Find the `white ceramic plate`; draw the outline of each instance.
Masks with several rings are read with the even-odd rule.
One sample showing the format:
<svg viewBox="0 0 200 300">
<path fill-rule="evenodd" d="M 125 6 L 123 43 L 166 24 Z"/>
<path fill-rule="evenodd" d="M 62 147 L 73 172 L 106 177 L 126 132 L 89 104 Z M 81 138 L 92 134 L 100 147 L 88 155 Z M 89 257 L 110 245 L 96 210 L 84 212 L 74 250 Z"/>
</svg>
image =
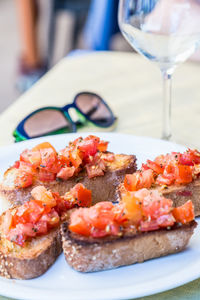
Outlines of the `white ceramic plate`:
<svg viewBox="0 0 200 300">
<path fill-rule="evenodd" d="M 62 300 L 67 299 L 74 300 L 127 299 L 141 297 L 174 288 L 200 277 L 200 229 L 197 228 L 194 235 L 191 240 L 189 246 L 184 252 L 166 257 L 156 259 L 142 263 L 107 271 L 84 274 L 79 273 L 70 268 L 65 261 L 62 254 L 53 266 L 42 276 L 36 279 L 24 281 L 8 280 L 0 278 L 0 295 L 22 299 L 42 299 L 53 300 L 57 299 Z M 173 151 L 182 151 L 186 149 L 182 146 L 168 142 L 149 138 L 118 134 L 109 133 L 101 134 L 96 134 L 106 140 L 110 140 L 109 150 L 119 153 L 134 153 L 137 157 L 139 167 L 147 158 L 152 159 L 159 154 Z M 0 169 L 1 175 L 19 156 L 20 152 L 26 148 L 30 148 L 41 141 L 48 140 L 58 149 L 66 146 L 69 141 L 75 139 L 79 134 L 70 134 L 37 139 L 17 144 L 0 149 Z"/>
</svg>

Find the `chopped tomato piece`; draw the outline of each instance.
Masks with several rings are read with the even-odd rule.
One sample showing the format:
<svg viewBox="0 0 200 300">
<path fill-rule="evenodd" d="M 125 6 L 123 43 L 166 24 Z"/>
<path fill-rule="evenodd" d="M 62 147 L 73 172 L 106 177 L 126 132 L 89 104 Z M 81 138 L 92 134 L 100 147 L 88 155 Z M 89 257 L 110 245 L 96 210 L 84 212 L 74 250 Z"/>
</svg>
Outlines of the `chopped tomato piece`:
<svg viewBox="0 0 200 300">
<path fill-rule="evenodd" d="M 103 176 L 104 174 L 103 170 L 101 168 L 100 169 L 98 165 L 88 164 L 87 163 L 86 168 L 88 177 L 91 178 L 99 176 Z"/>
<path fill-rule="evenodd" d="M 153 161 L 149 160 L 147 160 L 146 165 L 149 169 L 153 170 L 156 174 L 162 174 L 164 170 L 164 168 L 162 164 L 159 164 Z"/>
<path fill-rule="evenodd" d="M 81 209 L 76 210 L 71 214 L 70 218 L 70 222 L 69 229 L 73 232 L 86 236 L 89 236 L 91 231 L 90 224 L 86 222 L 83 216 L 84 208 L 79 208 Z"/>
<path fill-rule="evenodd" d="M 12 242 L 13 242 L 22 247 L 25 245 L 25 241 L 26 239 L 25 235 L 24 235 L 20 232 L 18 228 L 11 228 L 7 235 L 6 234 L 6 238 Z"/>
<path fill-rule="evenodd" d="M 41 156 L 40 151 L 39 151 L 26 150 L 22 152 L 20 156 L 20 161 L 22 161 L 26 163 L 30 164 L 35 168 L 39 167 L 39 166 L 41 163 Z"/>
<path fill-rule="evenodd" d="M 113 209 L 114 215 L 114 219 L 118 224 L 122 224 L 128 220 L 128 217 L 125 211 L 124 203 L 118 203 L 116 206 L 115 204 Z"/>
<path fill-rule="evenodd" d="M 69 151 L 70 153 L 69 147 L 67 147 L 59 151 L 58 156 L 59 161 L 64 165 L 62 166 L 67 165 L 69 167 L 71 166 L 70 157 Z"/>
<path fill-rule="evenodd" d="M 94 139 L 89 139 L 87 140 L 83 140 L 82 142 L 78 143 L 78 148 L 83 154 L 83 158 L 86 158 L 90 156 L 94 156 L 97 152 L 97 148 L 98 144 L 96 140 Z"/>
<path fill-rule="evenodd" d="M 184 165 L 193 166 L 195 164 L 200 164 L 200 152 L 198 150 L 194 150 L 188 149 L 187 151 L 180 155 L 179 162 L 179 163 Z"/>
<path fill-rule="evenodd" d="M 40 167 L 52 172 L 52 170 L 51 170 L 55 165 L 57 162 L 57 156 L 55 152 L 54 153 L 53 149 L 49 148 L 44 148 L 46 149 L 42 149 L 40 150 L 41 158 L 41 163 Z M 56 171 L 55 172 L 56 174 Z"/>
<path fill-rule="evenodd" d="M 150 188 L 154 181 L 153 171 L 149 169 L 142 172 L 138 172 L 131 174 L 127 174 L 125 177 L 124 184 L 125 188 L 129 191 L 134 191 L 138 190 L 142 188 Z"/>
<path fill-rule="evenodd" d="M 159 228 L 159 226 L 156 220 L 144 220 L 146 221 L 141 221 L 140 226 L 140 231 L 144 232 L 147 231 L 151 231 L 158 230 Z"/>
<path fill-rule="evenodd" d="M 46 234 L 48 232 L 48 228 L 47 223 L 48 222 L 42 221 L 41 220 L 37 222 L 34 227 L 35 229 L 35 231 L 37 234 L 38 235 Z"/>
<path fill-rule="evenodd" d="M 67 179 L 72 177 L 74 175 L 75 171 L 75 167 L 62 167 L 59 172 L 58 171 L 57 177 L 63 179 L 63 180 L 67 180 Z"/>
<path fill-rule="evenodd" d="M 98 176 L 103 176 L 104 174 L 104 172 L 106 168 L 105 161 L 98 156 L 98 154 L 97 154 L 90 163 L 86 164 L 86 168 L 87 172 L 89 178 L 92 178 Z"/>
<path fill-rule="evenodd" d="M 172 200 L 164 198 L 162 195 L 161 197 L 157 190 L 154 191 L 149 191 L 149 194 L 145 197 L 142 200 L 142 207 L 143 215 L 148 218 L 150 217 L 152 219 L 157 219 L 161 216 L 167 214 L 171 212 L 173 203 Z"/>
<path fill-rule="evenodd" d="M 163 185 L 172 185 L 170 184 L 174 183 L 175 178 L 174 174 L 169 174 L 166 176 L 162 175 L 158 175 L 157 179 L 156 180 L 156 184 Z"/>
<path fill-rule="evenodd" d="M 192 182 L 193 177 L 192 176 L 192 167 L 187 165 L 177 165 L 175 169 L 175 175 L 176 179 L 175 182 L 179 184 L 184 183 L 188 183 Z"/>
<path fill-rule="evenodd" d="M 101 152 L 106 152 L 108 147 L 108 142 L 107 141 L 103 141 L 101 140 L 98 144 L 97 149 Z"/>
<path fill-rule="evenodd" d="M 159 216 L 157 220 L 157 222 L 159 226 L 159 227 L 163 228 L 162 227 L 166 228 L 164 227 L 169 227 L 174 225 L 175 221 L 175 219 L 172 214 L 173 213 L 169 213 L 169 214 Z"/>
<path fill-rule="evenodd" d="M 136 191 L 137 189 L 138 184 L 139 180 L 140 174 L 141 173 L 137 172 L 133 174 L 127 174 L 125 177 L 124 184 L 125 188 L 129 191 Z"/>
<path fill-rule="evenodd" d="M 97 144 L 99 144 L 100 140 L 100 138 L 96 136 L 92 135 L 87 136 L 85 139 L 84 137 L 84 141 L 91 140 L 92 140 Z"/>
<path fill-rule="evenodd" d="M 36 232 L 35 232 L 33 224 L 29 223 L 24 224 L 20 223 L 16 225 L 16 230 L 22 234 L 22 235 L 32 237 L 36 236 Z"/>
<path fill-rule="evenodd" d="M 46 222 L 48 226 L 48 228 L 50 228 L 54 227 L 58 225 L 60 221 L 60 218 L 58 214 L 54 208 L 49 212 L 49 213 L 42 216 L 40 220 L 42 222 Z"/>
<path fill-rule="evenodd" d="M 81 165 L 82 161 L 82 159 L 81 159 L 79 150 L 75 149 L 70 151 L 69 152 L 69 156 L 71 164 L 70 166 L 75 166 L 73 167 L 77 168 Z"/>
<path fill-rule="evenodd" d="M 45 142 L 41 143 L 37 145 L 33 148 L 32 147 L 32 151 L 39 151 L 43 149 L 47 149 L 50 148 L 56 153 L 56 151 L 54 147 L 48 142 Z"/>
<path fill-rule="evenodd" d="M 38 173 L 38 179 L 43 182 L 54 181 L 56 178 L 56 174 L 54 173 L 49 172 L 44 169 L 40 169 Z"/>
<path fill-rule="evenodd" d="M 35 171 L 32 165 L 26 163 L 22 161 L 20 161 L 19 164 L 19 170 L 22 171 L 26 172 L 27 173 L 34 175 L 35 173 Z"/>
<path fill-rule="evenodd" d="M 142 201 L 141 203 L 140 199 L 136 198 L 134 194 L 130 192 L 127 192 L 122 198 L 122 202 L 124 203 L 125 209 L 125 213 L 128 219 L 130 219 L 133 223 L 138 224 L 142 219 Z"/>
<path fill-rule="evenodd" d="M 194 213 L 194 208 L 193 204 L 191 200 L 189 200 L 183 205 L 179 207 L 174 208 L 172 212 L 173 215 L 176 221 L 177 222 L 181 222 L 179 223 L 185 224 L 193 220 L 195 216 Z"/>
<path fill-rule="evenodd" d="M 120 230 L 120 225 L 117 221 L 121 220 L 122 223 L 125 220 L 117 219 L 115 206 L 110 202 L 101 202 L 89 208 L 80 208 L 79 210 L 75 211 L 71 214 L 69 229 L 72 231 L 86 236 L 101 237 L 109 235 L 118 235 Z M 117 210 L 117 216 L 119 216 L 118 212 Z"/>
<path fill-rule="evenodd" d="M 92 202 L 92 197 L 91 190 L 89 190 L 82 185 L 84 184 L 78 183 L 71 189 L 71 193 L 77 200 L 77 204 L 80 206 L 91 206 Z"/>
<path fill-rule="evenodd" d="M 55 200 L 51 192 L 47 190 L 44 186 L 38 186 L 34 188 L 31 192 L 32 197 L 36 200 L 40 201 L 46 205 L 50 207 L 52 207 L 56 206 L 56 198 Z"/>
<path fill-rule="evenodd" d="M 14 182 L 16 188 L 24 188 L 29 186 L 32 185 L 33 181 L 33 175 L 24 171 L 19 170 L 15 179 Z"/>
</svg>

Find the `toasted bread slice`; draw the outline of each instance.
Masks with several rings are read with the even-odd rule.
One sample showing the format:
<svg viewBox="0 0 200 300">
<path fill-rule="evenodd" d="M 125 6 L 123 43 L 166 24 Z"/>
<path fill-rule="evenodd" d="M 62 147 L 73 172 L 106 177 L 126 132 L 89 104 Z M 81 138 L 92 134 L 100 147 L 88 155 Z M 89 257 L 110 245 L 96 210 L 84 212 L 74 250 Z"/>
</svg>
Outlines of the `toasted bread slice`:
<svg viewBox="0 0 200 300">
<path fill-rule="evenodd" d="M 129 265 L 155 258 L 182 251 L 187 245 L 197 224 L 195 221 L 193 221 L 187 225 L 177 226 L 172 227 L 170 230 L 164 229 L 133 235 L 118 237 L 94 239 L 95 238 L 87 238 L 71 232 L 68 228 L 68 223 L 66 222 L 62 224 L 61 229 L 63 248 L 66 260 L 71 267 L 80 272 L 91 272 L 112 269 L 120 266 Z"/>
<path fill-rule="evenodd" d="M 116 154 L 113 162 L 106 162 L 106 170 L 104 176 L 100 176 L 89 179 L 85 170 L 80 173 L 75 177 L 72 178 L 65 181 L 56 181 L 44 183 L 45 182 L 36 181 L 31 187 L 17 189 L 14 185 L 14 181 L 16 169 L 12 168 L 9 169 L 5 172 L 3 181 L 0 185 L 0 198 L 5 202 L 9 201 L 13 205 L 19 205 L 25 202 L 30 199 L 30 192 L 34 187 L 42 184 L 49 189 L 54 192 L 58 192 L 62 195 L 71 189 L 75 184 L 79 182 L 83 184 L 86 188 L 91 190 L 92 192 L 93 203 L 96 203 L 100 201 L 112 201 L 115 199 L 116 187 L 123 181 L 125 174 L 129 174 L 136 171 L 136 159 L 134 155 Z"/>
<path fill-rule="evenodd" d="M 60 228 L 53 229 L 46 235 L 40 236 L 30 239 L 30 241 L 27 241 L 25 247 L 21 247 L 13 243 L 6 239 L 2 229 L 2 221 L 4 214 L 0 218 L 0 275 L 7 278 L 22 279 L 29 279 L 37 277 L 43 274 L 51 266 L 62 251 L 62 246 L 60 232 Z"/>
</svg>

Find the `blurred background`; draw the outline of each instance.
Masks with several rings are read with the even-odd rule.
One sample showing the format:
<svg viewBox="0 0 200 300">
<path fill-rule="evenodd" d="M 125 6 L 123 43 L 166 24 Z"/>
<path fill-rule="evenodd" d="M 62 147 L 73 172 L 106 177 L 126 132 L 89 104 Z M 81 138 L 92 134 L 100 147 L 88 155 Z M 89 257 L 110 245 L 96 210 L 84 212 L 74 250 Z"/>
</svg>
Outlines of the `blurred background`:
<svg viewBox="0 0 200 300">
<path fill-rule="evenodd" d="M 107 51 L 111 50 L 118 51 L 133 51 L 119 31 L 117 20 L 118 0 L 13 0 L 0 0 L 0 62 L 1 70 L 0 99 L 0 113 L 7 108 L 19 95 L 27 90 L 63 57 L 69 55 L 71 56 L 80 55 L 85 51 Z"/>
<path fill-rule="evenodd" d="M 127 43 L 119 32 L 117 21 L 118 0 L 13 0 L 0 0 L 0 62 L 1 70 L 0 99 L 0 113 L 4 110 L 22 93 L 28 89 L 63 57 L 70 55 L 80 55 L 83 50 L 88 51 L 110 50 L 123 51 L 132 51 L 131 47 Z M 72 51 L 76 49 L 81 49 L 82 51 Z"/>
</svg>

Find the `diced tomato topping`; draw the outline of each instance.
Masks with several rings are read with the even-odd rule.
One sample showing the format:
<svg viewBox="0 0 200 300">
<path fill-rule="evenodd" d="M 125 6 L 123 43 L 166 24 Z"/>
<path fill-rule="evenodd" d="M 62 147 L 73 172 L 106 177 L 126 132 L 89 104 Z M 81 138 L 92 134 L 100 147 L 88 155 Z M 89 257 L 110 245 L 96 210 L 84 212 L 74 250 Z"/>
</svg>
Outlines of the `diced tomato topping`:
<svg viewBox="0 0 200 300">
<path fill-rule="evenodd" d="M 41 222 L 46 222 L 46 223 L 48 227 L 49 228 L 50 228 L 54 227 L 58 225 L 60 221 L 60 218 L 58 214 L 54 208 L 52 208 L 50 212 L 46 214 L 43 215 L 40 219 Z"/>
<path fill-rule="evenodd" d="M 92 178 L 98 176 L 103 176 L 104 174 L 105 168 L 106 170 L 106 165 L 104 160 L 99 157 L 98 152 L 93 158 L 91 162 L 86 165 L 86 167 L 87 173 L 89 178 Z"/>
<path fill-rule="evenodd" d="M 33 189 L 31 193 L 34 199 L 29 201 L 18 207 L 12 212 L 9 210 L 5 213 L 2 226 L 7 239 L 21 246 L 24 246 L 26 241 L 30 237 L 34 237 L 37 235 L 45 234 L 52 228 L 56 227 L 60 222 L 60 216 L 69 209 L 70 209 L 76 206 L 90 206 L 92 201 L 91 196 L 91 191 L 87 189 L 81 184 L 77 184 L 77 185 L 62 197 L 57 193 L 52 193 L 43 186 L 38 186 Z M 120 215 L 118 211 L 118 219 L 120 219 Z"/>
<path fill-rule="evenodd" d="M 37 235 L 43 235 L 47 233 L 48 231 L 48 226 L 46 221 L 41 221 L 41 220 L 37 222 L 34 227 L 35 228 L 34 231 L 35 231 Z"/>
<path fill-rule="evenodd" d="M 33 181 L 33 175 L 24 171 L 19 170 L 19 171 L 16 176 L 14 181 L 16 188 L 25 188 L 31 185 L 32 185 Z"/>
<path fill-rule="evenodd" d="M 159 226 L 159 227 L 163 228 L 162 227 L 166 228 L 164 227 L 169 227 L 173 226 L 175 222 L 175 218 L 173 217 L 172 213 L 170 213 L 168 214 L 159 216 L 157 219 L 157 222 Z"/>
<path fill-rule="evenodd" d="M 166 185 L 168 186 L 174 184 L 186 184 L 191 182 L 200 172 L 200 151 L 190 149 L 182 154 L 177 152 L 172 152 L 171 154 L 161 155 L 156 157 L 154 161 L 147 160 L 146 164 L 142 164 L 141 170 L 137 172 L 132 175 L 126 175 L 124 183 L 125 188 L 129 191 L 133 191 L 137 190 L 141 188 L 146 188 L 150 187 L 150 182 L 155 183 L 159 185 Z M 143 175 L 150 170 L 154 173 L 150 176 Z"/>
<path fill-rule="evenodd" d="M 57 156 L 55 152 L 54 153 L 53 149 L 49 148 L 44 148 L 46 149 L 42 149 L 40 150 L 41 158 L 41 166 L 42 168 L 46 168 L 46 170 L 51 171 L 52 167 L 57 163 Z"/>
<path fill-rule="evenodd" d="M 74 168 L 76 167 L 62 167 L 59 172 L 58 171 L 57 177 L 62 179 L 65 180 L 69 179 L 69 178 L 73 177 L 74 174 L 76 169 Z"/>
<path fill-rule="evenodd" d="M 171 212 L 172 208 L 172 204 L 173 204 L 172 200 L 164 198 L 162 195 L 161 197 L 157 190 L 151 191 L 149 191 L 148 195 L 145 196 L 142 200 L 142 207 L 143 215 L 148 218 L 150 217 L 152 219 L 156 219 L 161 216 L 167 214 Z"/>
<path fill-rule="evenodd" d="M 158 175 L 157 179 L 156 180 L 156 184 L 161 185 L 172 185 L 170 184 L 174 183 L 174 181 L 175 179 L 173 174 L 169 174 L 166 176 L 162 175 Z"/>
<path fill-rule="evenodd" d="M 131 174 L 127 174 L 125 177 L 124 184 L 125 188 L 129 191 L 134 191 L 138 190 L 142 188 L 150 188 L 154 181 L 153 171 L 149 169 L 142 172 L 139 172 L 141 171 Z"/>
<path fill-rule="evenodd" d="M 195 164 L 200 164 L 200 152 L 196 150 L 194 150 L 188 149 L 185 153 L 181 154 L 179 159 L 179 163 L 184 165 L 193 166 Z"/>
<path fill-rule="evenodd" d="M 172 212 L 173 215 L 176 221 L 177 222 L 181 222 L 179 223 L 185 224 L 193 220 L 195 216 L 194 213 L 194 208 L 193 204 L 191 200 L 189 200 L 183 205 L 179 207 L 174 208 Z"/>
<path fill-rule="evenodd" d="M 38 179 L 43 182 L 54 181 L 56 178 L 56 174 L 54 173 L 49 172 L 44 169 L 41 168 L 38 173 Z"/>
<path fill-rule="evenodd" d="M 49 149 L 49 148 L 53 150 L 55 153 L 56 155 L 56 151 L 54 147 L 48 142 L 43 142 L 43 143 L 36 145 L 33 149 L 32 147 L 32 151 L 39 151 L 45 149 Z"/>
<path fill-rule="evenodd" d="M 46 205 L 50 207 L 52 207 L 56 206 L 56 198 L 55 200 L 51 192 L 47 190 L 44 186 L 38 186 L 34 188 L 31 192 L 32 197 L 37 200 L 40 201 Z"/>
<path fill-rule="evenodd" d="M 26 150 L 22 152 L 20 156 L 20 161 L 22 161 L 26 163 L 30 164 L 35 168 L 39 167 L 41 163 L 41 156 L 40 151 L 38 151 Z"/>
<path fill-rule="evenodd" d="M 15 185 L 22 188 L 31 185 L 34 179 L 38 179 L 43 182 L 54 181 L 56 177 L 65 180 L 76 175 L 85 168 L 87 169 L 90 178 L 98 176 L 104 175 L 105 166 L 105 162 L 112 162 L 115 156 L 111 153 L 104 153 L 107 149 L 108 142 L 102 141 L 97 136 L 90 135 L 83 139 L 82 137 L 81 137 L 72 142 L 66 147 L 58 153 L 57 153 L 55 149 L 50 143 L 46 142 L 40 144 L 36 146 L 31 150 L 27 149 L 21 153 L 20 160 L 14 163 L 13 168 L 19 169 L 21 172 L 16 175 Z M 100 159 L 101 154 L 105 154 L 104 159 Z"/>
<path fill-rule="evenodd" d="M 141 203 L 140 199 L 136 198 L 134 194 L 130 192 L 128 192 L 122 196 L 122 201 L 124 204 L 126 214 L 127 218 L 133 220 L 134 223 L 137 224 L 142 220 L 142 201 Z"/>
<path fill-rule="evenodd" d="M 116 211 L 115 206 L 110 202 L 100 202 L 90 208 L 81 208 L 75 211 L 71 215 L 69 229 L 72 231 L 82 235 L 88 236 L 90 235 L 96 238 L 105 236 L 110 235 L 118 235 L 120 231 L 120 222 L 125 222 L 116 217 Z M 117 216 L 119 216 L 119 211 L 117 211 Z"/>
<path fill-rule="evenodd" d="M 162 174 L 164 170 L 164 168 L 162 164 L 159 164 L 153 161 L 149 160 L 147 160 L 146 165 L 147 166 L 143 165 L 143 168 L 145 168 L 145 167 L 150 169 L 154 171 L 154 172 L 158 174 Z"/>
<path fill-rule="evenodd" d="M 80 151 L 76 149 L 69 151 L 69 155 L 71 164 L 73 164 L 70 166 L 75 166 L 73 167 L 77 168 L 81 165 L 82 161 L 81 157 L 80 156 Z"/>
<path fill-rule="evenodd" d="M 192 172 L 193 168 L 191 166 L 185 165 L 177 165 L 175 169 L 175 173 L 176 183 L 180 184 L 183 183 L 188 183 L 192 182 L 193 177 L 192 176 Z"/>
<path fill-rule="evenodd" d="M 90 235 L 91 231 L 90 224 L 85 220 L 83 215 L 84 213 L 84 208 L 79 208 L 81 209 L 76 210 L 71 214 L 70 221 L 69 229 L 73 232 L 74 232 L 81 235 L 88 236 Z"/>
<path fill-rule="evenodd" d="M 35 173 L 35 171 L 32 165 L 25 163 L 21 161 L 19 163 L 19 170 L 22 171 L 23 171 L 30 174 L 34 175 Z"/>
<path fill-rule="evenodd" d="M 108 147 L 108 142 L 106 141 L 100 141 L 98 144 L 97 149 L 101 152 L 106 152 Z"/>
<path fill-rule="evenodd" d="M 70 152 L 69 147 L 67 147 L 59 151 L 58 156 L 59 161 L 63 163 L 62 164 L 67 166 L 70 167 L 71 165 L 69 152 L 69 150 Z"/>
<path fill-rule="evenodd" d="M 70 192 L 77 200 L 77 204 L 84 207 L 91 206 L 92 202 L 92 195 L 91 191 L 84 187 L 84 185 L 80 183 L 77 183 L 70 191 Z"/>
<path fill-rule="evenodd" d="M 6 238 L 12 242 L 18 245 L 23 247 L 25 243 L 26 240 L 26 236 L 18 229 L 20 228 L 11 228 L 9 232 L 7 233 Z"/>
<path fill-rule="evenodd" d="M 159 228 L 159 226 L 156 220 L 144 220 L 146 221 L 141 221 L 140 226 L 140 230 L 141 232 L 150 231 L 158 230 Z"/>
<path fill-rule="evenodd" d="M 94 156 L 97 152 L 97 148 L 98 144 L 96 140 L 94 139 L 89 139 L 87 140 L 83 140 L 82 142 L 78 143 L 78 148 L 83 154 L 83 158 L 87 158 L 89 156 Z"/>
</svg>

